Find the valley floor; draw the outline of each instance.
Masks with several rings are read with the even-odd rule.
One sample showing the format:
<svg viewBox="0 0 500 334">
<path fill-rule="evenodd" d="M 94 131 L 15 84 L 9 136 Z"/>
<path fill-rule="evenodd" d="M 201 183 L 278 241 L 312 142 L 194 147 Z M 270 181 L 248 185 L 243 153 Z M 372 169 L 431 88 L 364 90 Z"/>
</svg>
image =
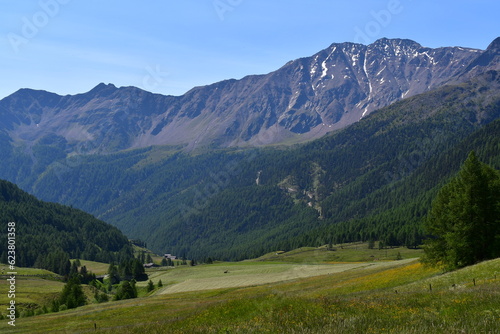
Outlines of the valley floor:
<svg viewBox="0 0 500 334">
<path fill-rule="evenodd" d="M 270 262 L 271 255 L 258 261 L 245 261 L 237 263 L 220 263 L 193 267 L 183 266 L 168 270 L 153 270 L 150 276 L 155 283 L 161 279 L 164 286 L 146 297 L 116 302 L 89 305 L 71 310 L 18 319 L 17 326 L 5 332 L 18 333 L 164 333 L 420 333 L 500 333 L 500 259 L 485 262 L 450 273 L 444 273 L 437 269 L 424 267 L 417 259 L 408 258 L 397 261 L 379 261 L 348 263 L 306 263 L 299 259 L 307 252 L 298 252 L 285 263 L 284 255 L 279 262 Z M 325 256 L 332 255 L 324 251 Z M 3 330 L 6 324 L 0 324 Z"/>
</svg>

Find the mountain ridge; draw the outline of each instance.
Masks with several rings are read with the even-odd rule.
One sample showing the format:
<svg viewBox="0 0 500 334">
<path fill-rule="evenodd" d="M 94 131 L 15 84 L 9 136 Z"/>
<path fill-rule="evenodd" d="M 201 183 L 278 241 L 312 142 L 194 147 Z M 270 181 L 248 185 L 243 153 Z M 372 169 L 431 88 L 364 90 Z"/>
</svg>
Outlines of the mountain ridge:
<svg viewBox="0 0 500 334">
<path fill-rule="evenodd" d="M 22 89 L 0 101 L 1 130 L 16 144 L 25 144 L 28 150 L 46 136 L 57 136 L 64 144 L 65 154 L 111 153 L 125 149 L 145 147 L 153 145 L 185 145 L 187 150 L 199 147 L 262 146 L 271 144 L 304 142 L 354 123 L 374 110 L 404 98 L 450 83 L 457 83 L 491 69 L 500 69 L 498 39 L 492 42 L 486 51 L 459 47 L 426 48 L 411 40 L 382 38 L 369 45 L 350 43 L 335 43 L 313 55 L 290 61 L 275 71 L 265 74 L 245 76 L 241 79 L 224 80 L 207 86 L 195 87 L 180 96 L 154 94 L 135 87 L 119 87 L 102 83 L 85 93 L 61 96 L 50 92 Z"/>
</svg>

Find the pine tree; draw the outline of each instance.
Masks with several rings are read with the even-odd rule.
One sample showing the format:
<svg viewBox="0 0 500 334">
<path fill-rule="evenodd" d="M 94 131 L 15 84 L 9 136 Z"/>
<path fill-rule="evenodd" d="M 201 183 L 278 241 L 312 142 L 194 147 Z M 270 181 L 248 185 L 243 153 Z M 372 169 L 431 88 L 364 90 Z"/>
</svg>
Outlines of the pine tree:
<svg viewBox="0 0 500 334">
<path fill-rule="evenodd" d="M 109 266 L 108 271 L 108 275 L 110 280 L 110 284 L 116 284 L 120 282 L 120 277 L 118 271 L 118 269 L 112 262 Z"/>
<path fill-rule="evenodd" d="M 147 280 L 148 277 L 146 273 L 145 272 L 144 266 L 138 261 L 136 259 L 132 259 L 130 264 L 132 276 L 133 276 L 133 279 L 141 281 Z"/>
<path fill-rule="evenodd" d="M 474 152 L 471 152 L 457 175 L 441 189 L 433 203 L 432 208 L 425 222 L 426 231 L 434 237 L 426 241 L 424 261 L 430 264 L 443 266 L 448 269 L 453 269 L 471 265 L 484 260 L 500 256 L 500 176 L 499 172 L 478 160 Z"/>
<path fill-rule="evenodd" d="M 154 290 L 154 282 L 153 284 L 152 280 L 149 280 L 147 287 L 147 291 L 149 292 Z"/>
<path fill-rule="evenodd" d="M 118 288 L 115 296 L 115 300 L 119 300 L 135 298 L 137 297 L 137 292 L 134 281 L 123 281 Z"/>
<path fill-rule="evenodd" d="M 79 281 L 78 276 L 75 275 L 68 280 L 61 293 L 58 301 L 60 305 L 66 305 L 68 309 L 75 308 L 79 306 L 82 306 L 86 304 L 86 297 L 84 292 Z"/>
<path fill-rule="evenodd" d="M 58 299 L 54 299 L 52 302 L 51 309 L 52 312 L 59 312 L 60 303 Z"/>
<path fill-rule="evenodd" d="M 72 276 L 78 273 L 78 266 L 76 262 L 77 261 L 73 261 L 71 264 L 69 275 Z"/>
</svg>

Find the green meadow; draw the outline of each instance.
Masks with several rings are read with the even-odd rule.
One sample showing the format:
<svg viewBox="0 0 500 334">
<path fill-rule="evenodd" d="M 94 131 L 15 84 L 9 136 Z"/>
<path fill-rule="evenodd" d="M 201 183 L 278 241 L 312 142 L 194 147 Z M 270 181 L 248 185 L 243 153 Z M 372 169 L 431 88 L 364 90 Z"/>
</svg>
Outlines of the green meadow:
<svg viewBox="0 0 500 334">
<path fill-rule="evenodd" d="M 5 332 L 20 333 L 165 333 L 500 333 L 500 259 L 485 262 L 449 273 L 423 266 L 414 255 L 419 254 L 416 250 L 393 249 L 401 260 L 343 261 L 330 261 L 333 252 L 340 257 L 345 250 L 345 258 L 356 258 L 368 251 L 364 244 L 334 251 L 323 249 L 302 249 L 287 253 L 276 252 L 255 260 L 232 263 L 153 269 L 148 273 L 155 284 L 161 279 L 164 286 L 141 298 L 100 304 L 90 304 L 76 309 L 18 319 L 16 328 L 8 328 L 5 318 L 1 327 Z M 348 253 L 357 246 L 358 256 Z M 145 286 L 146 282 L 139 282 L 138 286 Z M 379 249 L 370 251 L 384 253 Z"/>
<path fill-rule="evenodd" d="M 318 264 L 294 264 L 243 262 L 241 263 L 234 263 L 207 265 L 194 268 L 185 267 L 165 272 L 161 271 L 151 273 L 150 278 L 156 285 L 160 280 L 167 286 L 157 293 L 162 294 L 169 294 L 179 292 L 233 288 L 259 285 L 300 279 L 308 277 L 324 275 L 331 275 L 351 270 L 374 267 L 383 267 L 392 265 L 387 262 L 367 263 L 356 263 Z M 145 286 L 146 282 L 139 282 L 137 286 Z M 409 260 L 402 260 L 403 263 Z"/>
<path fill-rule="evenodd" d="M 87 270 L 90 271 L 98 276 L 103 275 L 107 273 L 109 268 L 109 264 L 105 263 L 98 262 L 85 260 L 80 260 L 81 267 L 82 266 L 86 266 Z"/>
</svg>

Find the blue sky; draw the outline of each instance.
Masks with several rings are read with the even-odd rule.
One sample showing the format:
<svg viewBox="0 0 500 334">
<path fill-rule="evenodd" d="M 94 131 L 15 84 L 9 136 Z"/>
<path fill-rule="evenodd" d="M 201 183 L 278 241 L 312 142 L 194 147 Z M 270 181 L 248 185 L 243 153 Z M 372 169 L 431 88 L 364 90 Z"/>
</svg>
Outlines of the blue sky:
<svg viewBox="0 0 500 334">
<path fill-rule="evenodd" d="M 410 0 L 217 0 L 149 0 L 145 1 L 85 0 L 0 0 L 0 99 L 22 88 L 42 89 L 64 95 L 86 92 L 101 82 L 112 83 L 118 86 L 135 86 L 146 90 L 163 94 L 181 95 L 191 88 L 231 78 L 237 79 L 250 74 L 263 74 L 277 69 L 290 60 L 314 54 L 333 43 L 349 41 L 367 44 L 381 37 L 412 39 L 427 47 L 460 46 L 485 49 L 492 40 L 500 35 L 500 2 L 496 0 L 444 1 Z"/>
</svg>

